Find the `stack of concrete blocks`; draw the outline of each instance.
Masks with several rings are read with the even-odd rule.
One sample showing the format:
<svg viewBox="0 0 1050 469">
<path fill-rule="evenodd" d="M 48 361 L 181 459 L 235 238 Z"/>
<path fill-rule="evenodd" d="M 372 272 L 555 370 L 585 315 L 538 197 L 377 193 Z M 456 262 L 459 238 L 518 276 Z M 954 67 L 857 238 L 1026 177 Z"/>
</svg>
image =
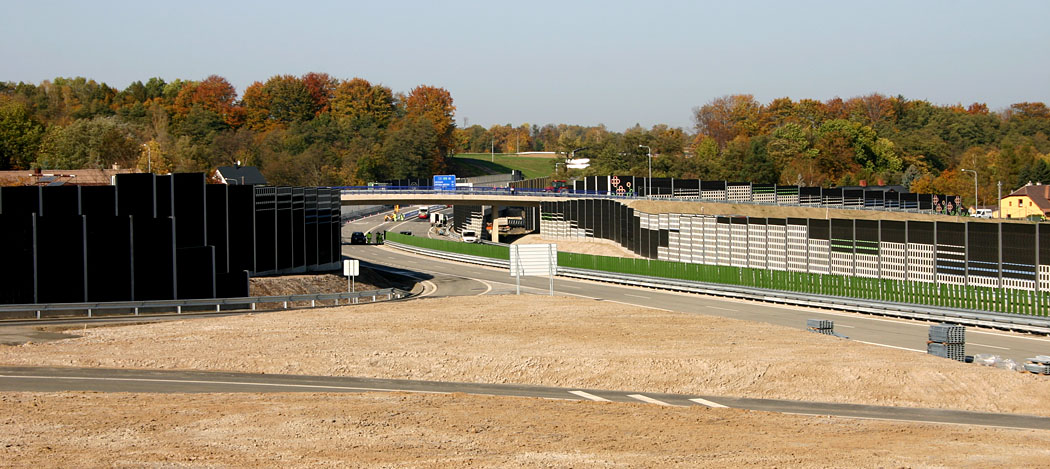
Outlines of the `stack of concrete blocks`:
<svg viewBox="0 0 1050 469">
<path fill-rule="evenodd" d="M 960 325 L 940 324 L 930 326 L 929 333 L 929 339 L 927 343 L 927 353 L 933 355 L 958 361 L 965 361 L 965 327 Z"/>
<path fill-rule="evenodd" d="M 1036 357 L 1027 359 L 1028 363 L 1024 365 L 1024 369 L 1032 373 L 1046 375 L 1050 375 L 1050 356 L 1040 355 Z"/>
</svg>

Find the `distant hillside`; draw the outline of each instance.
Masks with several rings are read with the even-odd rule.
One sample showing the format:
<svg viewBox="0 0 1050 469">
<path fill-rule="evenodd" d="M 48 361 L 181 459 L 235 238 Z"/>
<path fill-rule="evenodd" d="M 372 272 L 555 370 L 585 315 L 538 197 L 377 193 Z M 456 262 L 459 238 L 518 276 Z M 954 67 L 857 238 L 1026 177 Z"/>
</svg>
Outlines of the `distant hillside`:
<svg viewBox="0 0 1050 469">
<path fill-rule="evenodd" d="M 520 170 L 526 179 L 548 176 L 553 173 L 556 159 L 548 157 L 520 156 L 509 154 L 458 154 L 453 157 L 453 169 L 458 177 L 467 177 L 491 174 L 506 174 L 514 170 Z"/>
</svg>

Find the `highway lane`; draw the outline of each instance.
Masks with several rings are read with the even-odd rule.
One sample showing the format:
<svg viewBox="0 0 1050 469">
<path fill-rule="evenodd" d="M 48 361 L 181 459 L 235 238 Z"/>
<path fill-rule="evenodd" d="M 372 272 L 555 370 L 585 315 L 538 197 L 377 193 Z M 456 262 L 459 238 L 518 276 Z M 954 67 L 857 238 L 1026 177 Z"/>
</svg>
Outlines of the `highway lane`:
<svg viewBox="0 0 1050 469">
<path fill-rule="evenodd" d="M 591 281 L 555 278 L 555 289 L 558 294 L 577 296 L 664 310 L 703 314 L 770 323 L 805 330 L 806 319 L 829 319 L 835 321 L 835 331 L 855 341 L 921 353 L 925 353 L 928 328 L 933 323 L 842 312 L 785 306 L 768 303 L 743 301 L 695 294 L 625 286 Z M 492 286 L 488 294 L 514 292 L 514 281 L 506 270 L 455 262 L 398 251 L 384 246 L 344 246 L 343 254 L 376 264 L 393 266 L 429 275 L 476 279 Z M 1020 362 L 1037 355 L 1050 355 L 1050 338 L 1040 336 L 988 329 L 968 327 L 966 333 L 966 354 L 994 354 Z M 525 277 L 520 284 L 530 293 L 545 293 L 548 289 L 547 278 Z M 430 224 L 421 220 L 402 224 L 396 231 L 412 231 L 417 235 L 425 235 Z M 360 227 L 376 226 L 375 218 L 360 220 L 353 231 L 361 231 Z"/>
<path fill-rule="evenodd" d="M 355 255 L 361 249 L 370 249 L 375 246 L 343 245 L 343 254 L 362 261 L 362 266 L 377 270 L 383 270 L 414 278 L 423 283 L 425 288 L 423 296 L 441 297 L 446 296 L 467 296 L 484 294 L 492 292 L 499 293 L 507 293 L 505 285 L 495 289 L 491 283 L 450 272 L 432 272 L 425 269 L 427 261 L 419 258 L 404 259 L 397 265 Z M 383 217 L 387 212 L 356 220 L 344 225 L 342 229 L 343 240 L 349 240 L 351 233 L 356 231 L 376 233 L 383 230 L 395 232 L 408 231 L 418 236 L 434 235 L 431 237 L 440 238 L 431 231 L 429 221 L 416 218 L 409 218 L 404 221 L 384 222 Z M 438 210 L 443 213 L 450 211 L 451 209 Z"/>
<path fill-rule="evenodd" d="M 165 370 L 102 369 L 35 367 L 0 367 L 0 392 L 9 391 L 56 392 L 67 391 L 165 393 L 353 392 L 457 393 L 582 401 L 638 403 L 679 407 L 694 406 L 740 409 L 810 415 L 827 415 L 852 418 L 986 426 L 1023 429 L 1050 430 L 1050 418 L 1028 415 L 1003 414 L 946 410 L 765 399 L 738 398 L 722 396 L 673 394 L 615 390 L 603 390 L 508 384 L 466 383 L 367 378 Z"/>
</svg>

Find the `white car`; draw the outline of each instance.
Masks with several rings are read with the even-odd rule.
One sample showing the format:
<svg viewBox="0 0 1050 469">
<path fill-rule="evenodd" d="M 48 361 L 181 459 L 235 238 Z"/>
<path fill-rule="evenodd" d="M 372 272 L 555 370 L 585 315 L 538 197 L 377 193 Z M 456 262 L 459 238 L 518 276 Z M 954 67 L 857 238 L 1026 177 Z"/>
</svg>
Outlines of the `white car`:
<svg viewBox="0 0 1050 469">
<path fill-rule="evenodd" d="M 478 239 L 475 231 L 463 231 L 461 234 L 462 241 L 469 243 L 477 243 Z"/>
<path fill-rule="evenodd" d="M 989 219 L 992 218 L 993 213 L 991 209 L 976 209 L 976 210 L 973 216 L 976 218 L 985 218 Z"/>
</svg>

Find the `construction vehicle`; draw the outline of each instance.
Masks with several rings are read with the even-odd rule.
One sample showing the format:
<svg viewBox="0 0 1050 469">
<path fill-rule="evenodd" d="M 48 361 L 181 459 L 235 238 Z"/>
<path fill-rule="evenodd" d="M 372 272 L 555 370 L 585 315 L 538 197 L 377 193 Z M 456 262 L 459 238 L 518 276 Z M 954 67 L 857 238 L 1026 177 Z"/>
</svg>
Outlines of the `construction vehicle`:
<svg viewBox="0 0 1050 469">
<path fill-rule="evenodd" d="M 550 184 L 544 188 L 544 192 L 567 192 L 570 188 L 566 180 L 552 180 Z"/>
</svg>

